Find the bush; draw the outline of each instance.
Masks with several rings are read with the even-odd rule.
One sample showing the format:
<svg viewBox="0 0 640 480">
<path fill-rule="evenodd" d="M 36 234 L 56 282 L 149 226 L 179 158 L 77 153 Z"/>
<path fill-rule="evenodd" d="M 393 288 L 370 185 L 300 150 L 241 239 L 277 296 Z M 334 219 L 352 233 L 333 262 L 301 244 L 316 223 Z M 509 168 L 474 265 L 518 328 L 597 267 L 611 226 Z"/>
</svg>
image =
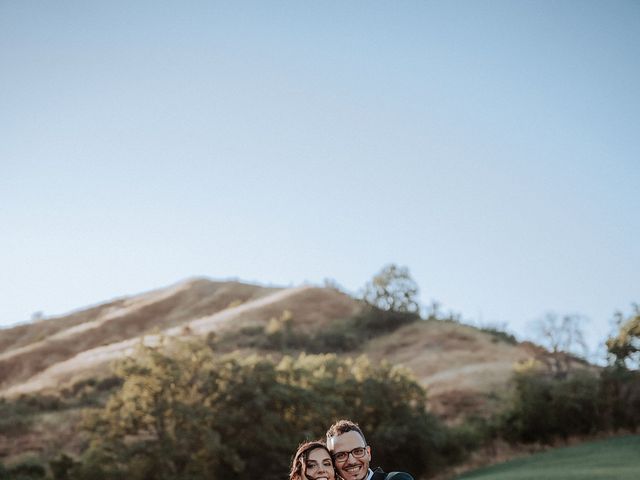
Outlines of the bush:
<svg viewBox="0 0 640 480">
<path fill-rule="evenodd" d="M 507 439 L 513 441 L 550 443 L 557 437 L 566 438 L 571 435 L 592 433 L 600 429 L 601 419 L 599 405 L 599 378 L 589 372 L 575 372 L 569 377 L 561 378 L 538 372 L 517 373 L 514 378 L 515 389 L 511 404 L 502 416 L 500 423 L 501 434 Z"/>
<path fill-rule="evenodd" d="M 69 480 L 71 472 L 76 463 L 72 458 L 67 455 L 63 453 L 56 458 L 50 461 L 49 464 L 54 480 Z"/>
<path fill-rule="evenodd" d="M 46 470 L 41 464 L 34 460 L 28 460 L 17 464 L 7 469 L 6 473 L 8 478 L 12 480 L 35 480 L 45 478 L 46 474 Z"/>
<path fill-rule="evenodd" d="M 493 343 L 501 342 L 506 343 L 512 345 L 517 345 L 518 341 L 514 335 L 507 332 L 503 329 L 499 327 L 495 326 L 486 326 L 478 328 L 483 332 L 487 333 L 493 337 L 492 339 Z"/>
<path fill-rule="evenodd" d="M 26 432 L 32 423 L 32 419 L 28 416 L 21 413 L 11 408 L 7 408 L 6 406 L 0 406 L 0 430 L 5 435 L 17 435 Z"/>
<path fill-rule="evenodd" d="M 364 342 L 381 335 L 389 333 L 405 325 L 420 320 L 419 314 L 406 312 L 385 311 L 370 307 L 366 307 L 361 313 L 353 317 L 335 320 L 325 327 L 312 332 L 303 332 L 296 329 L 290 313 L 286 310 L 278 317 L 272 317 L 266 326 L 254 325 L 244 327 L 236 331 L 228 332 L 211 342 L 215 347 L 228 348 L 258 348 L 277 351 L 303 351 L 309 353 L 324 353 L 347 352 L 357 350 Z"/>
<path fill-rule="evenodd" d="M 59 406 L 59 402 L 54 397 L 48 396 L 39 397 L 34 395 L 30 396 L 23 395 L 16 399 L 9 400 L 4 398 L 0 398 L 0 432 L 6 435 L 16 435 L 24 433 L 29 429 L 33 421 L 34 414 L 52 409 L 56 410 Z"/>
<path fill-rule="evenodd" d="M 603 428 L 617 430 L 622 429 L 636 431 L 640 425 L 640 372 L 614 366 L 605 369 L 601 372 L 600 383 L 600 399 L 603 421 Z"/>
<path fill-rule="evenodd" d="M 158 349 L 144 347 L 137 361 L 130 360 L 121 366 L 119 372 L 125 380 L 120 390 L 113 395 L 106 407 L 89 421 L 86 427 L 93 432 L 92 446 L 70 478 L 74 480 L 89 478 L 96 480 L 118 477 L 134 480 L 152 478 L 159 480 L 251 478 L 278 480 L 286 474 L 290 457 L 301 440 L 322 437 L 327 427 L 336 419 L 346 417 L 359 422 L 375 449 L 376 462 L 388 469 L 406 469 L 418 477 L 452 461 L 458 453 L 448 429 L 425 410 L 425 391 L 406 371 L 385 364 L 373 365 L 365 358 L 341 360 L 334 355 L 302 355 L 296 358 L 286 356 L 279 362 L 256 356 L 245 358 L 236 356 L 218 357 L 201 343 L 174 348 L 171 355 Z"/>
<path fill-rule="evenodd" d="M 372 338 L 384 334 L 390 333 L 405 325 L 418 321 L 420 317 L 417 313 L 409 312 L 386 311 L 373 308 L 369 308 L 353 319 L 353 328 L 361 332 L 365 338 Z"/>
</svg>

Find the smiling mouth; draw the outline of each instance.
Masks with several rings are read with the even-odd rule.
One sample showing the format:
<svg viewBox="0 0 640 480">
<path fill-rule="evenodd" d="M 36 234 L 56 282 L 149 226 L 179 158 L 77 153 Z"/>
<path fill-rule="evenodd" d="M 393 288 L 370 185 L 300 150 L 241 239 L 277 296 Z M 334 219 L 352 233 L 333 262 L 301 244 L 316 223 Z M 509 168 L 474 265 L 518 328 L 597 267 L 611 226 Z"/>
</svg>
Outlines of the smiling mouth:
<svg viewBox="0 0 640 480">
<path fill-rule="evenodd" d="M 361 467 L 360 465 L 352 465 L 354 466 L 349 466 L 344 468 L 345 471 L 350 474 L 354 474 L 360 471 Z"/>
</svg>

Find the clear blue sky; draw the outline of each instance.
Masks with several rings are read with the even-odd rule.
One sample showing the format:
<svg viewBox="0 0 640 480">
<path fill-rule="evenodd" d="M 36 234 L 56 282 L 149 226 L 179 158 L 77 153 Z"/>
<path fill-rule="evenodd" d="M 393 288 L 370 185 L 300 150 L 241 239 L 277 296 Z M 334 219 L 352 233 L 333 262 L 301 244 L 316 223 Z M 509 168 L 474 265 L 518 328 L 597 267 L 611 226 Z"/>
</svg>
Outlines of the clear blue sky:
<svg viewBox="0 0 640 480">
<path fill-rule="evenodd" d="M 2 1 L 0 9 L 0 325 L 25 321 L 37 310 L 51 316 L 116 297 L 156 288 L 196 275 L 289 285 L 333 279 L 354 292 L 388 261 L 408 266 L 421 288 L 425 304 L 434 299 L 472 321 L 502 323 L 525 338 L 529 322 L 550 310 L 589 316 L 588 336 L 592 347 L 606 335 L 613 312 L 640 299 L 640 2 L 624 1 L 261 2 Z"/>
</svg>

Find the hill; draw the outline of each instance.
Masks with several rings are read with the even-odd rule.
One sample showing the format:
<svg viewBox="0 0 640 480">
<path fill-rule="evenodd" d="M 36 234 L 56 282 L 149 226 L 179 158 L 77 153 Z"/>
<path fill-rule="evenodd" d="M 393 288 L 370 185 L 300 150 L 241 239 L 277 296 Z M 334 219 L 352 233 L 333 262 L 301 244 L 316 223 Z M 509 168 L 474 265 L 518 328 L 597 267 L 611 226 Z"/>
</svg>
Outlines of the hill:
<svg viewBox="0 0 640 480">
<path fill-rule="evenodd" d="M 459 477 L 460 480 L 481 480 L 485 479 L 498 480 L 569 480 L 573 479 L 588 480 L 636 480 L 640 471 L 640 436 L 627 436 L 582 444 L 575 446 L 556 449 L 471 472 Z"/>
<path fill-rule="evenodd" d="M 306 287 L 283 289 L 267 288 L 235 282 L 213 282 L 198 278 L 166 288 L 128 298 L 121 299 L 64 316 L 0 331 L 0 345 L 4 346 L 0 358 L 0 394 L 11 396 L 28 393 L 58 390 L 90 376 L 106 374 L 112 362 L 132 353 L 137 343 L 154 344 L 162 337 L 180 337 L 226 332 L 263 324 L 287 311 L 294 315 L 297 329 L 308 330 L 321 328 L 335 318 L 347 318 L 356 314 L 360 308 L 359 304 L 348 296 L 329 289 Z"/>
<path fill-rule="evenodd" d="M 28 393 L 55 391 L 87 378 L 107 374 L 111 362 L 132 353 L 136 344 L 142 340 L 148 344 L 156 343 L 161 336 L 205 335 L 213 332 L 246 331 L 250 328 L 263 326 L 286 311 L 290 313 L 294 328 L 299 331 L 315 331 L 327 327 L 330 323 L 355 316 L 362 308 L 357 301 L 333 289 L 306 286 L 294 288 L 268 288 L 236 282 L 216 282 L 204 279 L 192 279 L 169 287 L 130 297 L 125 297 L 66 315 L 0 331 L 0 395 L 12 396 Z M 432 406 L 443 415 L 473 408 L 484 409 L 487 395 L 503 387 L 514 365 L 541 353 L 531 344 L 508 343 L 478 329 L 456 323 L 431 320 L 411 324 L 362 344 L 353 354 L 365 353 L 375 360 L 385 360 L 406 365 L 429 390 Z"/>
<path fill-rule="evenodd" d="M 368 331 L 368 324 L 362 322 L 363 308 L 361 303 L 336 289 L 305 286 L 290 288 L 270 288 L 238 282 L 218 282 L 198 277 L 168 287 L 129 297 L 124 297 L 58 317 L 0 330 L 0 396 L 15 398 L 22 395 L 82 395 L 82 401 L 99 402 L 97 385 L 109 385 L 112 363 L 134 353 L 137 343 L 156 344 L 164 337 L 189 338 L 193 336 L 205 336 L 216 341 L 221 351 L 239 350 L 277 355 L 307 351 L 331 351 L 331 343 L 319 345 L 318 339 L 330 333 L 337 337 L 349 335 L 353 343 L 333 350 L 344 356 L 367 355 L 373 360 L 405 365 L 428 390 L 429 408 L 447 421 L 454 422 L 471 413 L 487 414 L 493 410 L 506 386 L 514 364 L 534 358 L 544 358 L 544 350 L 529 343 L 518 343 L 504 336 L 454 322 L 433 319 L 400 323 L 382 331 Z M 68 408 L 61 412 L 47 412 L 45 408 L 29 428 L 17 429 L 14 436 L 0 437 L 0 456 L 29 451 L 41 451 L 44 443 L 54 449 L 78 441 L 68 427 L 79 422 L 80 412 Z M 297 342 L 265 342 L 274 326 L 290 333 Z"/>
<path fill-rule="evenodd" d="M 105 367 L 109 361 L 127 353 L 127 341 L 134 343 L 136 339 L 154 332 L 166 331 L 172 335 L 172 328 L 180 328 L 195 319 L 209 318 L 233 304 L 254 301 L 277 290 L 234 282 L 214 282 L 203 279 L 195 279 L 150 292 L 130 297 L 125 297 L 67 315 L 0 331 L 0 392 L 9 395 L 32 392 L 50 388 L 56 388 L 75 378 L 85 377 L 99 366 Z"/>
</svg>

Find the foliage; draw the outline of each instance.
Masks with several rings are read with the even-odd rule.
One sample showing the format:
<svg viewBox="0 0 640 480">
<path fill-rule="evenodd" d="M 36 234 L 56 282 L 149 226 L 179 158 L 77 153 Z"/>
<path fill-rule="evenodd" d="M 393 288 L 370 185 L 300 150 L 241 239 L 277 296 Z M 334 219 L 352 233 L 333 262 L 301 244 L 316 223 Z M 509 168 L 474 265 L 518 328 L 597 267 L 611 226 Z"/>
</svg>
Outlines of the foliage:
<svg viewBox="0 0 640 480">
<path fill-rule="evenodd" d="M 513 375 L 513 393 L 504 410 L 495 419 L 498 434 L 510 441 L 527 443 L 532 442 L 551 443 L 559 438 L 566 438 L 572 435 L 586 435 L 599 432 L 622 431 L 635 431 L 640 425 L 640 372 L 614 366 L 602 369 L 598 372 L 586 370 L 578 370 L 561 377 L 541 368 L 537 362 L 529 363 L 529 368 L 522 368 Z"/>
<path fill-rule="evenodd" d="M 280 317 L 272 317 L 264 329 L 264 334 L 261 345 L 265 348 L 277 350 L 284 350 L 290 348 L 296 348 L 302 336 L 293 331 L 293 318 L 290 310 L 284 310 Z"/>
<path fill-rule="evenodd" d="M 235 347 L 256 348 L 281 352 L 285 351 L 303 351 L 309 353 L 329 353 L 354 351 L 361 347 L 364 342 L 381 335 L 389 333 L 404 325 L 420 320 L 419 314 L 406 312 L 385 311 L 368 306 L 360 313 L 350 318 L 334 320 L 325 327 L 311 331 L 301 331 L 295 328 L 291 313 L 286 310 L 278 317 L 272 317 L 266 326 L 247 326 L 235 331 L 228 332 L 211 342 L 215 347 Z"/>
<path fill-rule="evenodd" d="M 306 351 L 314 353 L 342 352 L 356 350 L 366 342 L 378 336 L 390 333 L 403 326 L 421 319 L 418 314 L 407 312 L 385 311 L 372 307 L 368 307 L 354 317 L 335 321 L 326 328 L 315 332 L 306 346 Z"/>
<path fill-rule="evenodd" d="M 13 400 L 8 400 L 4 398 L 0 398 L 0 431 L 7 435 L 18 434 L 26 431 L 32 423 L 32 414 L 34 409 L 22 402 Z"/>
<path fill-rule="evenodd" d="M 514 392 L 510 407 L 502 414 L 500 429 L 503 436 L 510 441 L 551 443 L 557 437 L 566 438 L 571 435 L 593 433 L 599 429 L 601 420 L 599 413 L 599 380 L 598 376 L 585 371 L 576 372 L 564 379 L 549 374 L 532 371 L 526 371 L 514 374 Z"/>
<path fill-rule="evenodd" d="M 23 480 L 35 480 L 44 479 L 46 475 L 46 471 L 44 467 L 35 460 L 29 459 L 8 467 L 0 467 L 0 479 Z"/>
<path fill-rule="evenodd" d="M 112 375 L 104 378 L 88 378 L 80 380 L 76 382 L 68 388 L 63 389 L 62 394 L 66 404 L 73 404 L 79 406 L 96 406 L 100 397 L 113 391 L 121 385 L 122 380 L 116 376 Z"/>
<path fill-rule="evenodd" d="M 500 434 L 499 430 L 500 426 L 497 415 L 489 416 L 472 415 L 464 419 L 462 423 L 452 427 L 452 437 L 463 453 L 469 453 L 497 439 Z"/>
<path fill-rule="evenodd" d="M 64 389 L 58 394 L 44 394 L 40 393 L 24 394 L 14 398 L 8 398 L 0 397 L 0 432 L 8 437 L 12 437 L 27 434 L 37 422 L 38 416 L 43 413 L 56 412 L 82 407 L 99 405 L 102 397 L 112 391 L 121 383 L 121 379 L 112 376 L 101 380 L 91 378 L 79 381 L 70 387 Z"/>
<path fill-rule="evenodd" d="M 577 316 L 566 316 L 561 319 L 550 314 L 537 326 L 547 339 L 547 344 L 554 356 L 556 362 L 550 371 L 529 368 L 516 373 L 513 380 L 513 396 L 505 411 L 498 417 L 499 434 L 512 441 L 549 443 L 558 438 L 613 430 L 636 431 L 640 425 L 640 371 L 628 368 L 638 362 L 640 350 L 640 308 L 634 305 L 634 312 L 627 319 L 621 314 L 617 314 L 620 331 L 617 336 L 609 339 L 607 345 L 612 364 L 596 373 L 585 370 L 569 371 L 567 356 L 562 354 L 563 350 L 571 350 L 571 346 L 583 342 Z"/>
<path fill-rule="evenodd" d="M 418 314 L 419 310 L 419 304 L 417 299 L 419 291 L 418 285 L 411 276 L 407 267 L 399 266 L 393 264 L 389 264 L 373 277 L 364 287 L 362 297 L 365 303 L 383 311 Z"/>
<path fill-rule="evenodd" d="M 432 301 L 429 306 L 426 307 L 425 312 L 425 319 L 429 321 L 439 321 L 459 324 L 463 323 L 463 319 L 461 314 L 452 310 L 445 313 L 441 309 L 441 304 L 436 301 Z"/>
<path fill-rule="evenodd" d="M 73 460 L 74 459 L 63 453 L 56 458 L 51 460 L 49 464 L 54 480 L 69 480 L 72 469 L 78 464 Z"/>
<path fill-rule="evenodd" d="M 587 349 L 581 324 L 587 320 L 578 315 L 566 315 L 560 316 L 554 313 L 550 312 L 534 323 L 534 328 L 542 345 L 548 348 L 552 355 L 552 364 L 555 374 L 561 377 L 567 375 L 571 368 L 571 355 L 586 356 Z"/>
<path fill-rule="evenodd" d="M 506 343 L 512 345 L 517 345 L 518 341 L 514 335 L 506 331 L 506 326 L 490 325 L 486 325 L 478 327 L 480 331 L 487 333 L 493 337 L 492 339 L 493 343 L 501 342 Z"/>
<path fill-rule="evenodd" d="M 620 312 L 616 313 L 616 322 L 619 327 L 618 335 L 608 339 L 606 343 L 609 355 L 615 365 L 620 368 L 640 368 L 640 305 L 635 304 L 631 315 L 627 318 Z"/>
<path fill-rule="evenodd" d="M 337 418 L 347 417 L 359 422 L 375 449 L 375 461 L 390 470 L 397 468 L 407 469 L 417 477 L 453 460 L 460 452 L 449 436 L 449 431 L 425 410 L 426 393 L 406 371 L 386 364 L 373 365 L 364 357 L 342 360 L 333 355 L 302 355 L 296 358 L 286 356 L 277 363 L 268 358 L 255 356 L 244 358 L 233 355 L 218 358 L 206 345 L 193 343 L 174 347 L 171 352 L 157 348 L 141 347 L 137 361 L 129 360 L 120 366 L 119 374 L 125 379 L 121 389 L 110 399 L 105 408 L 88 417 L 87 426 L 94 434 L 91 446 L 84 456 L 82 465 L 73 468 L 71 480 L 90 478 L 94 480 L 115 478 L 173 480 L 225 479 L 242 478 L 282 479 L 291 455 L 301 440 L 321 437 L 330 423 Z"/>
<path fill-rule="evenodd" d="M 42 394 L 33 394 L 31 395 L 22 395 L 16 398 L 8 399 L 0 396 L 0 432 L 6 435 L 18 435 L 27 432 L 33 423 L 34 417 L 37 413 L 59 410 L 66 407 L 60 398 L 54 395 Z"/>
<path fill-rule="evenodd" d="M 640 371 L 632 371 L 614 366 L 603 370 L 601 374 L 600 395 L 604 430 L 629 430 L 636 431 L 640 425 Z"/>
</svg>

